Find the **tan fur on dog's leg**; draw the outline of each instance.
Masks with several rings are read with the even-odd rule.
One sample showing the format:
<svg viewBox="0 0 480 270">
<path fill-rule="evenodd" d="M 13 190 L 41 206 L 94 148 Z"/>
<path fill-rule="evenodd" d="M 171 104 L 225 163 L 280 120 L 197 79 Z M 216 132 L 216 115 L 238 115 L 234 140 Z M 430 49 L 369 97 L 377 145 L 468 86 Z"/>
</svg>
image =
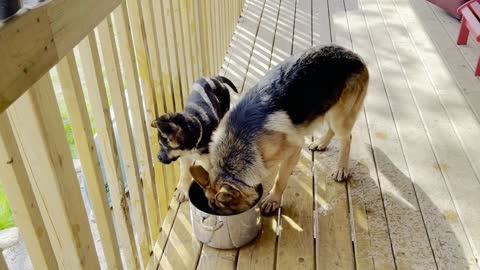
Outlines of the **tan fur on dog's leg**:
<svg viewBox="0 0 480 270">
<path fill-rule="evenodd" d="M 189 158 L 183 157 L 179 159 L 180 163 L 180 175 L 179 182 L 176 189 L 175 188 L 174 197 L 177 201 L 181 203 L 182 202 L 188 200 L 188 189 L 192 180 L 192 177 L 190 173 L 189 168 L 192 164 L 192 160 Z"/>
<path fill-rule="evenodd" d="M 334 136 L 335 135 L 332 129 L 329 126 L 327 133 L 320 138 L 312 142 L 309 146 L 309 150 L 314 151 L 324 151 Z"/>
<path fill-rule="evenodd" d="M 275 179 L 274 185 L 269 193 L 262 201 L 261 206 L 261 210 L 263 215 L 270 215 L 274 213 L 280 206 L 280 202 L 284 191 L 288 183 L 288 179 L 292 173 L 299 159 L 301 151 L 301 147 L 292 147 L 287 156 L 285 160 L 281 162 L 279 170 L 276 178 Z"/>
<path fill-rule="evenodd" d="M 332 172 L 331 176 L 337 181 L 342 181 L 348 179 L 348 166 L 351 142 L 352 140 L 351 132 L 353 128 L 358 115 L 362 108 L 367 91 L 368 83 L 368 72 L 366 69 L 365 71 L 352 77 L 348 82 L 338 102 L 328 111 L 326 116 L 327 122 L 332 130 L 340 139 L 340 150 L 337 168 Z"/>
<path fill-rule="evenodd" d="M 348 178 L 348 168 L 350 149 L 352 137 L 351 136 L 345 136 L 340 138 L 340 150 L 338 159 L 337 168 L 333 171 L 331 175 L 334 180 L 338 181 L 342 181 Z"/>
</svg>

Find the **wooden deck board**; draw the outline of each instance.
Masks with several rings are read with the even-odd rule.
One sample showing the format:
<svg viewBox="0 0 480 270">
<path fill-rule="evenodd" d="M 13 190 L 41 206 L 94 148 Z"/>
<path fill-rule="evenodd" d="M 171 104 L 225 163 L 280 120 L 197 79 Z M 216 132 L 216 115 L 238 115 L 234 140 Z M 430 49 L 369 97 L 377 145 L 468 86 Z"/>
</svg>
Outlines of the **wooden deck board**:
<svg viewBox="0 0 480 270">
<path fill-rule="evenodd" d="M 364 0 L 360 3 L 364 11 L 373 14 L 366 18 L 367 25 L 374 49 L 378 65 L 378 71 L 372 72 L 372 80 L 377 80 L 384 85 L 380 88 L 373 88 L 368 97 L 366 103 L 369 128 L 372 134 L 372 143 L 376 160 L 389 227 L 391 241 L 397 268 L 404 268 L 435 269 L 435 261 L 416 195 L 416 191 L 411 180 L 411 171 L 406 163 L 399 134 L 398 119 L 397 115 L 392 114 L 391 104 L 395 102 L 390 95 L 400 89 L 409 89 L 393 50 L 392 41 L 388 39 L 388 32 L 376 1 Z M 372 113 L 373 107 L 377 110 Z M 408 234 L 412 237 L 404 237 Z"/>
<path fill-rule="evenodd" d="M 338 183 L 329 177 L 331 170 L 335 168 L 338 155 L 338 147 L 336 142 L 330 145 L 327 151 L 314 153 L 314 173 L 316 193 L 316 210 L 317 224 L 316 251 L 316 269 L 354 269 L 354 257 L 353 253 L 349 219 L 349 203 L 346 183 Z M 344 3 L 339 1 L 328 1 L 328 11 L 331 15 L 330 22 L 330 36 L 324 37 L 326 39 L 332 38 L 333 43 L 339 44 L 348 48 L 351 48 L 350 36 Z"/>
<path fill-rule="evenodd" d="M 365 110 L 360 114 L 353 132 L 353 136 L 350 161 L 351 175 L 347 186 L 349 194 L 352 222 L 352 231 L 357 269 L 395 269 L 394 259 L 381 189 L 379 183 L 377 170 L 373 153 L 372 145 Z M 365 58 L 371 74 L 370 88 L 381 88 L 381 80 L 373 80 L 379 72 L 375 60 L 375 54 L 368 33 L 363 11 L 358 8 L 358 3 L 353 0 L 345 1 L 352 45 L 354 50 Z"/>
<path fill-rule="evenodd" d="M 313 269 L 315 264 L 313 229 L 314 225 L 313 218 L 313 199 L 314 195 L 313 188 L 312 159 L 311 152 L 303 149 L 299 162 L 290 177 L 282 199 L 281 218 L 280 222 L 281 226 L 280 233 L 278 241 L 276 267 L 279 269 Z M 298 53 L 310 47 L 312 43 L 312 35 L 311 2 L 306 0 L 297 0 L 294 15 L 294 29 L 293 36 L 292 53 Z"/>
<path fill-rule="evenodd" d="M 270 68 L 290 55 L 317 44 L 337 43 L 358 52 L 368 64 L 371 78 L 366 104 L 354 129 L 350 163 L 351 175 L 348 183 L 335 183 L 326 177 L 336 163 L 338 148 L 335 139 L 325 153 L 317 153 L 313 159 L 310 151 L 304 151 L 285 193 L 281 212 L 280 235 L 276 235 L 277 223 L 275 218 L 264 218 L 263 233 L 251 244 L 237 250 L 222 251 L 199 245 L 188 232 L 188 208 L 182 205 L 176 215 L 176 206 L 169 213 L 167 226 L 156 251 L 170 266 L 162 268 L 183 269 L 186 258 L 174 253 L 183 250 L 189 254 L 188 263 L 198 263 L 197 269 L 286 269 L 291 268 L 316 269 L 455 269 L 459 268 L 478 269 L 478 263 L 480 214 L 474 208 L 479 202 L 480 148 L 472 146 L 480 135 L 479 112 L 480 104 L 480 81 L 473 77 L 472 65 L 480 51 L 478 46 L 459 47 L 455 45 L 455 30 L 459 24 L 423 0 L 376 0 L 314 1 L 292 0 L 248 0 L 244 12 L 235 30 L 222 71 L 241 90 L 250 88 Z M 314 215 L 314 193 L 316 198 L 316 210 Z M 314 240 L 314 225 L 318 236 Z"/>
<path fill-rule="evenodd" d="M 449 36 L 439 28 L 439 24 L 433 24 L 428 20 L 418 21 L 417 12 L 428 18 L 435 18 L 428 9 L 427 5 L 420 1 L 413 1 L 410 6 L 405 6 L 403 1 L 395 1 L 398 11 L 401 15 L 405 25 L 408 30 L 419 53 L 420 58 L 426 67 L 433 66 L 437 68 L 427 68 L 430 79 L 438 96 L 446 117 L 442 120 L 426 121 L 426 127 L 432 137 L 432 144 L 438 160 L 439 166 L 446 180 L 447 185 L 456 205 L 460 220 L 463 224 L 478 265 L 479 265 L 480 233 L 478 229 L 473 228 L 479 228 L 480 214 L 472 209 L 472 205 L 478 205 L 480 161 L 479 147 L 472 147 L 474 140 L 478 138 L 480 129 L 478 120 L 467 102 L 476 102 L 476 106 L 480 105 L 479 100 L 470 100 L 469 94 L 474 94 L 468 91 L 466 95 L 462 95 L 463 87 L 455 87 L 455 81 L 461 82 L 457 77 L 457 69 L 444 60 L 448 57 L 448 53 L 456 51 L 453 41 L 444 38 Z M 422 23 L 432 32 L 420 32 L 406 22 Z M 469 71 L 468 75 L 473 79 L 473 73 Z M 446 52 L 445 47 L 452 48 Z M 424 109 L 431 109 L 423 105 Z"/>
<path fill-rule="evenodd" d="M 435 256 L 437 267 L 444 269 L 450 269 L 458 267 L 465 268 L 474 267 L 475 262 L 466 236 L 461 224 L 458 220 L 458 214 L 444 178 L 438 167 L 433 169 L 424 164 L 437 164 L 437 155 L 441 159 L 441 153 L 437 149 L 439 143 L 454 146 L 455 137 L 448 141 L 444 140 L 444 134 L 450 129 L 434 123 L 440 122 L 448 123 L 448 118 L 439 102 L 438 97 L 431 83 L 428 79 L 428 74 L 421 61 L 411 61 L 411 58 L 417 55 L 416 49 L 410 40 L 399 40 L 397 31 L 407 31 L 403 26 L 396 10 L 388 7 L 391 2 L 387 1 L 380 4 L 381 12 L 387 24 L 394 48 L 398 56 L 399 63 L 403 70 L 410 91 L 396 91 L 389 93 L 392 111 L 396 114 L 396 120 L 407 163 L 410 169 L 412 180 L 415 184 L 416 194 L 422 211 L 423 219 L 429 235 L 430 243 Z M 457 159 L 458 155 L 451 155 L 446 159 L 451 160 Z M 452 168 L 452 170 L 468 170 L 468 168 Z M 407 145 L 419 144 L 414 148 Z M 426 134 L 425 130 L 429 130 L 430 134 Z M 416 128 L 421 125 L 425 128 Z M 457 175 L 461 172 L 457 171 Z"/>
<path fill-rule="evenodd" d="M 273 32 L 268 32 L 268 38 L 271 38 L 271 44 L 267 44 L 262 48 L 257 48 L 257 50 L 263 49 L 263 54 L 268 51 L 267 57 L 263 57 L 257 61 L 251 61 L 251 66 L 257 67 L 256 71 L 257 75 L 263 76 L 268 69 L 275 65 L 275 61 L 280 61 L 290 54 L 292 43 L 294 12 L 294 1 L 280 1 L 282 2 L 275 1 L 277 12 L 269 12 L 270 21 L 274 16 L 277 24 Z M 267 269 L 272 267 L 275 263 L 276 244 L 278 227 L 278 215 L 263 219 L 262 232 L 256 240 L 251 244 L 239 250 L 237 269 Z M 274 173 L 265 181 L 264 188 L 264 195 L 266 195 L 273 185 Z M 263 33 L 259 28 L 259 35 Z M 253 82 L 249 82 L 244 85 L 248 85 Z"/>
<path fill-rule="evenodd" d="M 190 208 L 188 202 L 185 202 L 180 205 L 172 228 L 170 232 L 166 246 L 161 260 L 159 269 L 193 269 L 196 265 L 203 245 L 192 235 L 192 226 L 190 220 Z"/>
</svg>

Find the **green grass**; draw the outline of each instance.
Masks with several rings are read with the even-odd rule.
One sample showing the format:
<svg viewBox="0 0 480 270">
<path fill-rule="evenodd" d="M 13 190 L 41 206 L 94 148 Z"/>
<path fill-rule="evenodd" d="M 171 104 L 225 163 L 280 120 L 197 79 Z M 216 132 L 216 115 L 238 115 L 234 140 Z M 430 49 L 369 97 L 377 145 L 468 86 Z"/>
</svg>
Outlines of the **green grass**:
<svg viewBox="0 0 480 270">
<path fill-rule="evenodd" d="M 5 193 L 2 185 L 0 183 L 0 230 L 9 229 L 7 228 L 15 227 L 15 224 L 12 211 L 11 210 L 10 205 Z"/>
</svg>

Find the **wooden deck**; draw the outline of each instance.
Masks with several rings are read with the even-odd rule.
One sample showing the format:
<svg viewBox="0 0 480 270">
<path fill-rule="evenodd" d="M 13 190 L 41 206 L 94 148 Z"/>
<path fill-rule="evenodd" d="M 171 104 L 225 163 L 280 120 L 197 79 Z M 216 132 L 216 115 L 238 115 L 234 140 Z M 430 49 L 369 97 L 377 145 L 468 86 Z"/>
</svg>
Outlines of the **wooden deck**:
<svg viewBox="0 0 480 270">
<path fill-rule="evenodd" d="M 358 52 L 368 64 L 371 76 L 369 91 L 363 111 L 354 129 L 351 159 L 351 178 L 345 183 L 336 183 L 326 177 L 336 161 L 338 147 L 335 141 L 324 153 L 312 153 L 305 150 L 285 192 L 281 212 L 277 217 L 263 219 L 263 233 L 251 244 L 238 250 L 216 250 L 202 245 L 192 236 L 188 203 L 172 203 L 154 252 L 161 269 L 408 269 L 479 269 L 480 235 L 480 81 L 472 75 L 480 49 L 475 43 L 460 47 L 454 45 L 459 23 L 423 0 L 248 0 L 238 25 L 225 61 L 223 73 L 245 92 L 272 66 L 291 54 L 317 44 L 337 43 Z"/>
</svg>

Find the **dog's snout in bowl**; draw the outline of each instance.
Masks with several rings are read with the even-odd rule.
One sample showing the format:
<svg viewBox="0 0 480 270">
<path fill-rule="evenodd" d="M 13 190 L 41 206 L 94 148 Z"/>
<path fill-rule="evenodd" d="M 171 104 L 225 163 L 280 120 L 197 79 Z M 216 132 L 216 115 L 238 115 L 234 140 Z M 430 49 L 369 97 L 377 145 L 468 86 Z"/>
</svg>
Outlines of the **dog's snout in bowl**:
<svg viewBox="0 0 480 270">
<path fill-rule="evenodd" d="M 220 215 L 214 214 L 208 205 L 208 202 L 201 187 L 193 180 L 189 190 L 190 208 L 193 231 L 196 237 L 203 243 L 211 247 L 221 249 L 229 249 L 238 248 L 245 245 L 255 239 L 261 229 L 261 217 L 259 201 L 251 208 L 241 213 L 230 215 Z M 264 191 L 262 185 L 258 190 L 260 199 Z"/>
</svg>

